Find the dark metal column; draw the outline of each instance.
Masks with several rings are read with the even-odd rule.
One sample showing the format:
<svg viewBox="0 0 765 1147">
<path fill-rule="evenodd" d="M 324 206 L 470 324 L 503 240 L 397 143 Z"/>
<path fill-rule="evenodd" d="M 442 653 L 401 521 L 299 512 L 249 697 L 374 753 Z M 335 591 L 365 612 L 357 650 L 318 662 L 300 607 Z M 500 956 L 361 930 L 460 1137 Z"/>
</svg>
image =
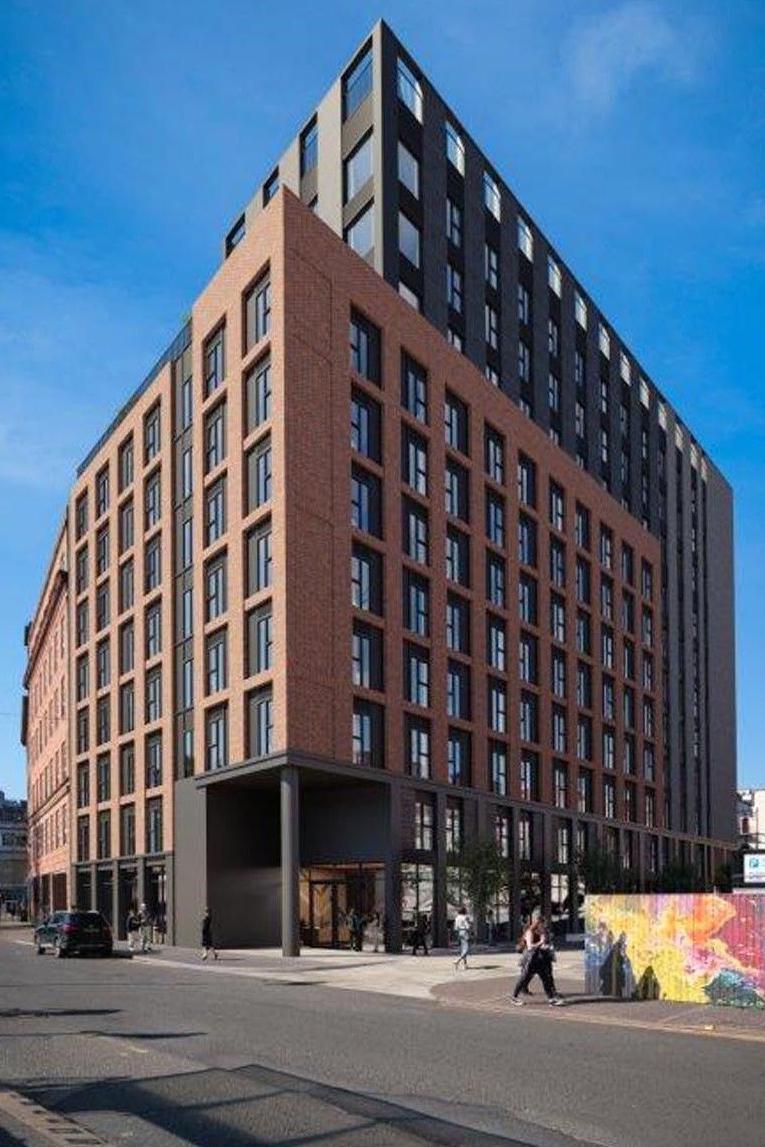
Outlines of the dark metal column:
<svg viewBox="0 0 765 1147">
<path fill-rule="evenodd" d="M 282 956 L 298 956 L 300 952 L 299 919 L 299 775 L 296 766 L 286 765 L 280 771 L 281 812 L 281 874 L 282 894 L 281 899 L 282 921 Z"/>
<path fill-rule="evenodd" d="M 388 847 L 385 865 L 385 947 L 387 952 L 400 952 L 402 945 L 401 914 L 401 826 L 402 811 L 401 787 L 395 783 L 388 786 L 389 807 L 388 812 Z"/>
</svg>

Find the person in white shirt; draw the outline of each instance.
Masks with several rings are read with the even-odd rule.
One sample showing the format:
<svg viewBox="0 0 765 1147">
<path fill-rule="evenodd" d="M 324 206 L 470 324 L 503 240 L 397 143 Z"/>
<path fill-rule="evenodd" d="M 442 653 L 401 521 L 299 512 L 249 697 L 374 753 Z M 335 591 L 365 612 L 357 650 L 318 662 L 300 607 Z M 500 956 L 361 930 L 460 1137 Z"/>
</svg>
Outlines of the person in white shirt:
<svg viewBox="0 0 765 1147">
<path fill-rule="evenodd" d="M 469 948 L 471 924 L 465 905 L 461 905 L 458 913 L 454 921 L 454 931 L 459 943 L 459 955 L 455 963 L 455 969 L 458 970 L 461 963 L 466 970 L 467 968 L 467 957 L 469 953 Z"/>
</svg>

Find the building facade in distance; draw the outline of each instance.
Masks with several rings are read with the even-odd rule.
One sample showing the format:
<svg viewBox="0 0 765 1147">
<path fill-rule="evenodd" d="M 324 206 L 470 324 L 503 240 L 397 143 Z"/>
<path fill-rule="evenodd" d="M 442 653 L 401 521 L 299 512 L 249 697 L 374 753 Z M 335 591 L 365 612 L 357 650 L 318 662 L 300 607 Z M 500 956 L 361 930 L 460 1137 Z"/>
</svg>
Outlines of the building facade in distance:
<svg viewBox="0 0 765 1147">
<path fill-rule="evenodd" d="M 26 802 L 22 800 L 16 801 L 6 798 L 4 793 L 0 789 L 0 895 L 3 903 L 12 902 L 18 905 L 27 901 L 27 811 Z"/>
<path fill-rule="evenodd" d="M 146 901 L 167 936 L 194 944 L 203 907 L 211 906 L 220 944 L 343 943 L 349 908 L 385 915 L 388 946 L 395 948 L 417 912 L 432 915 L 435 940 L 442 943 L 461 892 L 454 856 L 468 837 L 492 835 L 507 858 L 511 895 L 494 907 L 500 924 L 512 931 L 521 906 L 540 902 L 562 928 L 576 925 L 576 853 L 600 842 L 647 888 L 671 858 L 695 865 L 708 882 L 733 846 L 735 752 L 726 564 L 730 559 L 725 483 L 524 214 L 381 23 L 227 239 L 225 260 L 193 307 L 189 322 L 84 461 L 71 492 L 67 516 L 72 894 L 80 904 L 100 907 L 120 929 L 130 903 Z M 671 676 L 693 700 L 680 740 L 668 693 Z M 714 703 L 709 702 L 705 664 L 712 647 L 724 662 Z"/>
<path fill-rule="evenodd" d="M 29 830 L 28 902 L 34 918 L 68 906 L 70 871 L 69 835 L 71 826 L 70 785 L 70 669 L 67 525 L 64 521 L 60 531 L 34 618 L 26 630 L 27 668 L 24 679 L 25 691 L 22 713 L 22 742 L 27 748 L 27 771 Z"/>
<path fill-rule="evenodd" d="M 738 801 L 738 823 L 739 847 L 746 850 L 765 850 L 765 789 L 761 788 L 739 790 L 737 795 Z"/>
</svg>

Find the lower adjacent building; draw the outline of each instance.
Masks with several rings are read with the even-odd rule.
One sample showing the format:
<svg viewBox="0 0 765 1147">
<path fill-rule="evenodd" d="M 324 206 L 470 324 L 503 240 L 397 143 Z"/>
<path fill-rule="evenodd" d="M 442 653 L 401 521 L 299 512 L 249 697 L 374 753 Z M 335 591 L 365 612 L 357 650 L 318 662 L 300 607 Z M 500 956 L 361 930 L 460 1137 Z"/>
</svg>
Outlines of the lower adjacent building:
<svg viewBox="0 0 765 1147">
<path fill-rule="evenodd" d="M 765 850 L 765 789 L 761 788 L 739 790 L 737 794 L 739 847 L 744 850 Z"/>
<path fill-rule="evenodd" d="M 6 798 L 4 792 L 0 789 L 0 903 L 25 903 L 27 898 L 27 813 L 26 802 L 22 800 L 16 801 Z"/>
<path fill-rule="evenodd" d="M 387 946 L 396 950 L 417 912 L 431 915 L 434 941 L 441 944 L 462 893 L 455 857 L 466 839 L 491 835 L 507 860 L 510 890 L 494 907 L 499 927 L 512 934 L 522 911 L 539 903 L 562 929 L 576 928 L 579 911 L 575 856 L 597 844 L 607 849 L 647 888 L 670 860 L 683 859 L 709 880 L 733 843 L 669 831 L 665 819 L 660 542 L 288 190 L 275 194 L 194 304 L 190 321 L 81 466 L 70 497 L 64 534 L 65 665 L 68 681 L 70 896 L 104 911 L 120 929 L 130 903 L 146 901 L 162 935 L 194 945 L 203 908 L 211 907 L 219 945 L 342 944 L 350 908 L 385 917 Z M 47 769 L 57 734 L 32 735 L 47 704 L 47 685 L 29 697 L 30 779 Z M 28 686 L 35 687 L 46 632 L 40 614 L 32 624 Z"/>
</svg>

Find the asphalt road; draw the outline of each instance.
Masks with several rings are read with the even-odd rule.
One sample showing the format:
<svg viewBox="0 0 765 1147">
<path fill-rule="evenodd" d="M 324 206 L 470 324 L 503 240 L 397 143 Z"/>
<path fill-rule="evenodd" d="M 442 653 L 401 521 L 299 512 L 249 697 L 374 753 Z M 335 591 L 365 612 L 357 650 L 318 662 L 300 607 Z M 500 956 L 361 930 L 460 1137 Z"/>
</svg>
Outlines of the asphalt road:
<svg viewBox="0 0 765 1147">
<path fill-rule="evenodd" d="M 471 1147 L 589 1147 L 594 1144 L 615 1147 L 761 1147 L 765 1139 L 764 1050 L 762 1044 L 581 1023 L 569 1024 L 519 1010 L 508 1015 L 489 1015 L 433 1003 L 303 984 L 281 983 L 143 964 L 140 959 L 85 960 L 38 957 L 6 931 L 0 935 L 0 1087 L 22 1093 L 112 1143 L 157 1147 L 250 1147 L 254 1144 L 408 1147 L 436 1144 Z M 56 1142 L 55 1130 L 43 1137 L 15 1120 L 0 1096 L 0 1145 L 36 1147 Z"/>
</svg>

